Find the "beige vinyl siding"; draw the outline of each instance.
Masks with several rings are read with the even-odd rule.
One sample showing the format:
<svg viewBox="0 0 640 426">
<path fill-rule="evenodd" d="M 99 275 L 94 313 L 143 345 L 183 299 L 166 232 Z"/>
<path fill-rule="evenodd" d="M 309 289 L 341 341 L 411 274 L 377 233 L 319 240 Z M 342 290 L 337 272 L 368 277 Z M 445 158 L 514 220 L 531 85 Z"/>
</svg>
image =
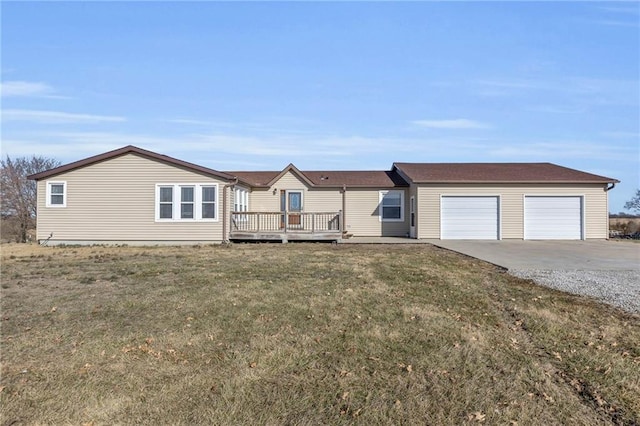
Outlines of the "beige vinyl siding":
<svg viewBox="0 0 640 426">
<path fill-rule="evenodd" d="M 223 180 L 218 180 L 218 196 L 220 201 L 217 207 L 219 229 L 221 230 L 222 241 L 228 241 L 230 229 L 231 213 L 233 206 L 234 199 L 233 188 L 230 183 Z M 223 205 L 223 196 L 227 200 Z M 224 224 L 223 221 L 223 216 L 224 218 Z"/>
<path fill-rule="evenodd" d="M 440 193 L 434 188 L 423 186 L 419 186 L 417 189 L 416 203 L 417 227 L 417 239 L 440 239 Z"/>
<path fill-rule="evenodd" d="M 278 191 L 274 194 L 272 189 L 267 190 L 259 189 L 253 189 L 249 195 L 249 211 L 254 212 L 276 212 L 280 211 L 280 200 Z"/>
<path fill-rule="evenodd" d="M 380 222 L 379 217 L 379 188 L 347 188 L 346 195 L 346 231 L 356 236 L 406 236 L 408 232 L 409 216 L 408 208 L 409 204 L 408 191 L 404 189 L 399 189 L 404 191 L 404 222 Z M 292 172 L 287 172 L 267 190 L 253 190 L 250 194 L 250 211 L 257 212 L 271 212 L 280 211 L 280 190 L 303 190 L 303 208 L 305 212 L 337 212 L 343 209 L 342 198 L 342 192 L 340 188 L 311 188 Z"/>
<path fill-rule="evenodd" d="M 447 184 L 429 185 L 425 184 L 419 186 L 417 199 L 418 209 L 418 238 L 433 239 L 440 239 L 440 196 L 445 195 L 500 195 L 501 239 L 524 239 L 524 196 L 529 195 L 547 195 L 552 196 L 567 195 L 584 196 L 585 239 L 604 239 L 608 237 L 608 226 L 607 221 L 608 213 L 606 185 L 600 184 L 501 184 Z"/>
<path fill-rule="evenodd" d="M 379 199 L 380 189 L 376 188 L 362 189 L 347 188 L 346 195 L 346 231 L 356 236 L 406 236 L 409 231 L 409 204 L 408 190 L 400 188 L 394 188 L 394 190 L 404 191 L 404 221 L 400 222 L 390 222 L 380 221 L 379 212 Z"/>
<path fill-rule="evenodd" d="M 608 216 L 609 214 L 607 185 L 594 185 L 585 192 L 584 206 L 585 224 L 585 239 L 609 239 L 609 231 Z"/>
<path fill-rule="evenodd" d="M 415 223 L 414 221 L 415 229 L 415 238 L 418 238 L 420 230 L 419 221 L 419 216 L 418 211 L 419 213 L 418 205 L 419 201 L 418 190 L 418 186 L 414 184 L 411 184 L 409 190 L 409 197 L 415 197 Z M 407 213 L 410 214 L 410 207 L 407 207 Z M 407 219 L 409 220 L 408 225 L 410 228 L 410 217 Z"/>
<path fill-rule="evenodd" d="M 305 182 L 300 179 L 292 172 L 287 172 L 267 190 L 255 190 L 250 193 L 250 202 L 249 200 L 250 211 L 257 212 L 276 212 L 280 211 L 280 190 L 299 190 L 303 192 L 303 211 L 311 213 L 316 212 L 337 212 L 342 209 L 342 197 L 341 190 L 337 188 L 310 188 Z"/>
<path fill-rule="evenodd" d="M 37 239 L 46 239 L 53 232 L 52 241 L 81 242 L 136 241 L 162 242 L 167 241 L 222 241 L 223 188 L 227 182 L 133 154 L 127 154 L 71 171 L 38 182 L 38 195 Z M 217 184 L 216 221 L 194 221 L 156 222 L 156 184 Z M 67 206 L 63 208 L 46 208 L 46 181 L 67 181 Z"/>
<path fill-rule="evenodd" d="M 287 172 L 267 190 L 261 189 L 251 191 L 249 203 L 250 211 L 257 212 L 280 212 L 280 190 L 301 190 L 305 193 L 308 189 L 308 185 L 291 172 Z M 303 203 L 306 203 L 306 194 L 303 194 Z M 306 205 L 303 205 L 304 210 L 307 212 Z"/>
<path fill-rule="evenodd" d="M 312 189 L 305 192 L 304 205 L 304 212 L 337 212 L 342 210 L 342 193 L 340 189 L 336 188 L 326 189 L 328 188 L 322 188 L 318 189 Z"/>
</svg>

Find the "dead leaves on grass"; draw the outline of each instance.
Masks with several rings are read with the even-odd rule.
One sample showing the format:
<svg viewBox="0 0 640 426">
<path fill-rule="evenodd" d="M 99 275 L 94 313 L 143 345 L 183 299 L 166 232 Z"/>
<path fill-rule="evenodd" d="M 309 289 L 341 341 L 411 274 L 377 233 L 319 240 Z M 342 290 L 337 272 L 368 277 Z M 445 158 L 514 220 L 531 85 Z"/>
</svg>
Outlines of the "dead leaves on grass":
<svg viewBox="0 0 640 426">
<path fill-rule="evenodd" d="M 554 402 L 554 398 L 546 393 L 547 392 L 543 392 L 542 395 L 546 402 L 552 403 Z"/>
<path fill-rule="evenodd" d="M 400 368 L 404 371 L 409 372 L 407 373 L 411 373 L 413 372 L 413 368 L 411 364 L 406 365 L 403 363 L 399 363 L 398 366 Z"/>
<path fill-rule="evenodd" d="M 353 373 L 347 370 L 346 370 L 343 369 L 338 372 L 339 377 L 344 377 L 351 376 Z"/>
<path fill-rule="evenodd" d="M 154 339 L 152 338 L 146 338 L 144 344 L 124 346 L 121 350 L 122 353 L 130 355 L 134 359 L 138 359 L 142 356 L 148 356 L 160 360 L 164 359 L 181 364 L 188 364 L 188 360 L 176 350 L 172 348 L 164 349 L 157 349 L 153 347 Z"/>
<path fill-rule="evenodd" d="M 346 391 L 339 396 L 338 402 L 339 410 L 341 416 L 345 416 L 345 415 L 353 417 L 358 417 L 361 413 L 363 409 L 362 407 L 355 409 L 352 405 L 351 399 L 350 397 L 352 392 Z"/>
<path fill-rule="evenodd" d="M 485 421 L 486 419 L 486 414 L 483 413 L 479 411 L 476 411 L 476 412 L 468 414 L 466 418 L 470 421 L 473 421 L 481 423 Z"/>
</svg>

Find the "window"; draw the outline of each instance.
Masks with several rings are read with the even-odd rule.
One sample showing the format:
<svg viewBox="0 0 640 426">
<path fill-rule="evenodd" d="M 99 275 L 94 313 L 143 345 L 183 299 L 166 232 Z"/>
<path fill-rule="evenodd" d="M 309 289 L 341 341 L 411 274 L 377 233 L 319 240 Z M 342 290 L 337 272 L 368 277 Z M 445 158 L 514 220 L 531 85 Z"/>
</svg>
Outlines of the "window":
<svg viewBox="0 0 640 426">
<path fill-rule="evenodd" d="M 169 186 L 170 187 L 159 187 L 159 219 L 172 219 L 173 205 L 173 187 Z"/>
<path fill-rule="evenodd" d="M 212 186 L 202 186 L 202 219 L 215 219 L 216 187 Z"/>
<path fill-rule="evenodd" d="M 47 190 L 46 207 L 66 207 L 66 182 L 47 182 Z"/>
<path fill-rule="evenodd" d="M 234 211 L 239 212 L 244 212 L 248 211 L 248 190 L 241 188 L 236 188 L 234 195 Z"/>
<path fill-rule="evenodd" d="M 404 191 L 390 190 L 388 191 L 380 191 L 379 196 L 380 206 L 379 204 L 380 216 L 380 221 L 404 221 Z"/>
<path fill-rule="evenodd" d="M 180 219 L 194 219 L 194 208 L 195 200 L 194 187 L 192 186 L 186 187 L 182 186 L 181 189 L 181 196 Z"/>
<path fill-rule="evenodd" d="M 249 192 L 245 189 L 236 187 L 234 191 L 234 212 L 248 212 L 248 196 Z M 248 215 L 236 215 L 235 217 L 237 221 L 244 222 L 248 220 Z"/>
<path fill-rule="evenodd" d="M 287 191 L 288 199 L 288 210 L 294 212 L 302 212 L 302 191 Z"/>
<path fill-rule="evenodd" d="M 214 184 L 161 184 L 156 186 L 156 221 L 197 221 L 206 220 L 213 221 L 217 220 L 217 192 L 218 186 Z"/>
</svg>

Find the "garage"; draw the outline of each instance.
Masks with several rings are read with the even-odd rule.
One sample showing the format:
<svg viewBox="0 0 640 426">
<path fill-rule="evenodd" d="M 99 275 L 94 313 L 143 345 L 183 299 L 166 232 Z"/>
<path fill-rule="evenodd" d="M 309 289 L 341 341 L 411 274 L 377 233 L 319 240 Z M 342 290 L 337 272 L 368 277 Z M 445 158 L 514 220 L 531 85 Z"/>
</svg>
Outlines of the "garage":
<svg viewBox="0 0 640 426">
<path fill-rule="evenodd" d="M 441 196 L 441 239 L 469 239 L 496 240 L 500 238 L 499 233 L 499 196 Z"/>
<path fill-rule="evenodd" d="M 554 239 L 563 240 L 578 240 L 583 239 L 583 201 L 581 196 L 525 196 L 524 201 L 524 238 L 529 239 L 550 240 Z"/>
</svg>

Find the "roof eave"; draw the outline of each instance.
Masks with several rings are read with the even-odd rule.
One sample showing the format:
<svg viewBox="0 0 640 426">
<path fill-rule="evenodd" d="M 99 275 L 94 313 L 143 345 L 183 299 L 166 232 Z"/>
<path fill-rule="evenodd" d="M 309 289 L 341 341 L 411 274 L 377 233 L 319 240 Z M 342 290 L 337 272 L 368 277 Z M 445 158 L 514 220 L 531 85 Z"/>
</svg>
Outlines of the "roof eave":
<svg viewBox="0 0 640 426">
<path fill-rule="evenodd" d="M 426 180 L 412 181 L 416 184 L 596 184 L 619 183 L 621 182 L 615 179 L 605 180 L 452 180 Z"/>
<path fill-rule="evenodd" d="M 389 184 L 385 185 L 365 184 L 364 184 L 345 184 L 346 187 L 351 188 L 406 188 L 410 186 L 408 185 Z M 344 185 L 340 185 L 341 188 Z"/>
<path fill-rule="evenodd" d="M 236 184 L 243 186 L 246 186 L 250 188 L 254 188 L 257 186 L 253 184 L 238 177 L 234 175 L 230 175 L 235 177 L 233 178 L 236 180 Z"/>
<path fill-rule="evenodd" d="M 181 167 L 200 173 L 221 178 L 228 181 L 235 181 L 235 176 L 222 172 L 204 167 L 191 163 L 130 145 L 121 148 L 64 165 L 52 169 L 27 176 L 27 179 L 36 181 L 55 176 L 67 172 L 85 167 L 115 158 L 128 154 L 137 154 L 141 156 L 176 166 Z"/>
</svg>

